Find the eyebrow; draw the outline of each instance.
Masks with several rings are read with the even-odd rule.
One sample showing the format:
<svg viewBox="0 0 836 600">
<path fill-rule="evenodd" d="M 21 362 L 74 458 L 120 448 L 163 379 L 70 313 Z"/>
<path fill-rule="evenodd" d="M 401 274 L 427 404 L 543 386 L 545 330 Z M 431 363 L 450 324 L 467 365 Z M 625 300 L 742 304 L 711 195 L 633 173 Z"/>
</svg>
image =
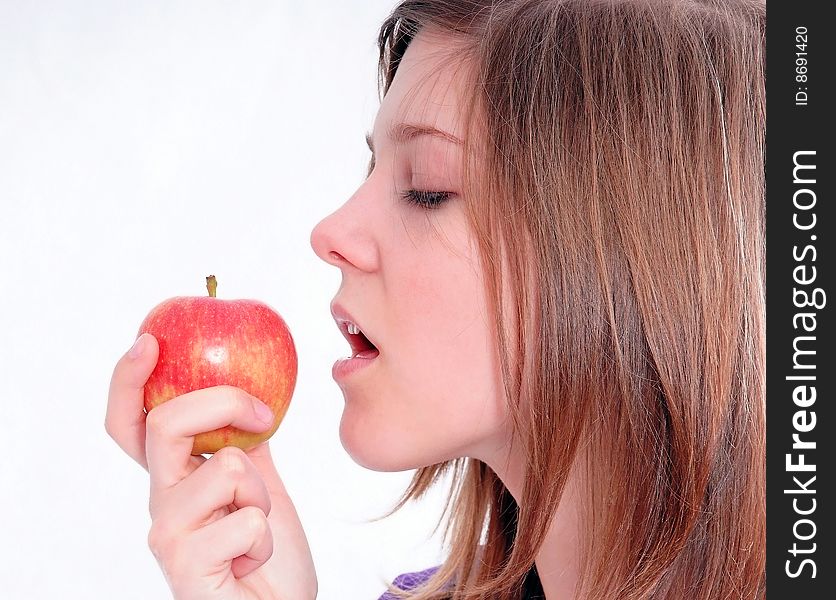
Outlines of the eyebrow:
<svg viewBox="0 0 836 600">
<path fill-rule="evenodd" d="M 463 144 L 462 140 L 447 132 L 428 125 L 401 122 L 392 126 L 386 131 L 389 138 L 398 144 L 404 144 L 418 137 L 425 136 L 430 136 L 438 138 L 454 144 L 461 145 Z M 365 136 L 366 142 L 371 152 L 374 154 L 374 149 L 371 132 L 367 132 Z"/>
</svg>

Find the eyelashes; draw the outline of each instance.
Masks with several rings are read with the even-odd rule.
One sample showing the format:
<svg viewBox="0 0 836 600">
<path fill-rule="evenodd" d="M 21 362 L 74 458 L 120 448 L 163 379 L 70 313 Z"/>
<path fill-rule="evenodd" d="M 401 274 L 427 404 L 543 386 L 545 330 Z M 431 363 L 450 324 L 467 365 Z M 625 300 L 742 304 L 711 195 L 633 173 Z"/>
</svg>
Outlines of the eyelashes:
<svg viewBox="0 0 836 600">
<path fill-rule="evenodd" d="M 442 192 L 419 190 L 410 189 L 400 194 L 403 199 L 409 203 L 424 209 L 436 209 L 449 199 L 453 194 L 450 192 Z M 374 154 L 372 153 L 367 166 L 366 178 L 370 177 L 376 163 Z"/>
<path fill-rule="evenodd" d="M 410 203 L 426 209 L 433 209 L 437 208 L 442 204 L 449 199 L 452 193 L 448 192 L 441 192 L 417 190 L 407 190 L 401 194 L 403 199 Z"/>
</svg>

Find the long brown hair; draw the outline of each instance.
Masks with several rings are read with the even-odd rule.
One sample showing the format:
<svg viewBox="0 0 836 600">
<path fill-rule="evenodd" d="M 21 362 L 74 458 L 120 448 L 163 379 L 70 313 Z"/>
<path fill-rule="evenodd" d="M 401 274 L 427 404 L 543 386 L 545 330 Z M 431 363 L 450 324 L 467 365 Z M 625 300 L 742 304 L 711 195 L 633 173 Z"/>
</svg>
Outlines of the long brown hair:
<svg viewBox="0 0 836 600">
<path fill-rule="evenodd" d="M 519 507 L 494 472 L 484 462 L 468 457 L 420 469 L 394 511 L 452 470 L 445 535 L 450 557 L 415 598 L 510 599 L 533 564 L 573 468 L 580 470 L 587 485 L 578 597 L 586 599 L 751 599 L 765 596 L 765 406 L 764 1 L 755 0 L 404 0 L 392 12 L 379 31 L 381 93 L 387 93 L 405 50 L 418 31 L 427 26 L 451 35 L 458 57 L 472 64 L 464 203 L 478 245 L 495 321 L 514 325 L 498 332 L 498 349 L 509 411 L 526 449 L 528 467 Z M 484 539 L 484 553 L 477 561 L 477 548 Z M 511 296 L 503 298 L 503 279 Z"/>
</svg>

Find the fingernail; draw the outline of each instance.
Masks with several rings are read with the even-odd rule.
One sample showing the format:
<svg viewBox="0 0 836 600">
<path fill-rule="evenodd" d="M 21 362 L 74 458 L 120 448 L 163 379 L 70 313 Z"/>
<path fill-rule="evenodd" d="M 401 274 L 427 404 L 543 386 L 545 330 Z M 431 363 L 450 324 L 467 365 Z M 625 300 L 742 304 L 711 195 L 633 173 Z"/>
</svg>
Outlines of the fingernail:
<svg viewBox="0 0 836 600">
<path fill-rule="evenodd" d="M 254 410 L 257 418 L 265 424 L 268 425 L 272 424 L 273 420 L 273 414 L 271 410 L 267 405 L 262 402 L 258 400 L 254 400 Z"/>
<path fill-rule="evenodd" d="M 132 359 L 135 359 L 141 356 L 145 346 L 146 337 L 144 333 L 137 338 L 127 355 Z"/>
</svg>

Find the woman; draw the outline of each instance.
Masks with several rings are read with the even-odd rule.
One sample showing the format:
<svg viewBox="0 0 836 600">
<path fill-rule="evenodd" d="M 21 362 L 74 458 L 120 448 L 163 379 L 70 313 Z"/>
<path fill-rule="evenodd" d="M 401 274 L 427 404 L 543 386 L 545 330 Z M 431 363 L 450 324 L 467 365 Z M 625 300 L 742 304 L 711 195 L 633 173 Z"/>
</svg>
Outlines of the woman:
<svg viewBox="0 0 836 600">
<path fill-rule="evenodd" d="M 382 103 L 368 141 L 373 154 L 367 179 L 349 200 L 315 227 L 310 240 L 319 257 L 340 269 L 344 279 L 331 309 L 340 324 L 350 320 L 380 353 L 351 372 L 334 369 L 346 401 L 339 432 L 344 446 L 357 463 L 376 470 L 419 469 L 399 506 L 424 492 L 444 471 L 453 470 L 448 530 L 449 556 L 439 568 L 398 578 L 398 588 L 415 588 L 413 598 L 679 599 L 761 598 L 765 595 L 764 406 L 764 3 L 756 0 L 404 0 L 383 24 L 379 36 Z M 152 527 L 148 540 L 177 598 L 312 598 L 317 581 L 303 530 L 264 444 L 247 453 L 228 447 L 207 461 L 189 456 L 192 435 L 228 424 L 259 431 L 254 399 L 230 387 L 199 389 L 142 414 L 142 385 L 156 363 L 157 341 L 145 334 L 114 369 L 106 428 L 119 444 L 150 471 Z"/>
</svg>

